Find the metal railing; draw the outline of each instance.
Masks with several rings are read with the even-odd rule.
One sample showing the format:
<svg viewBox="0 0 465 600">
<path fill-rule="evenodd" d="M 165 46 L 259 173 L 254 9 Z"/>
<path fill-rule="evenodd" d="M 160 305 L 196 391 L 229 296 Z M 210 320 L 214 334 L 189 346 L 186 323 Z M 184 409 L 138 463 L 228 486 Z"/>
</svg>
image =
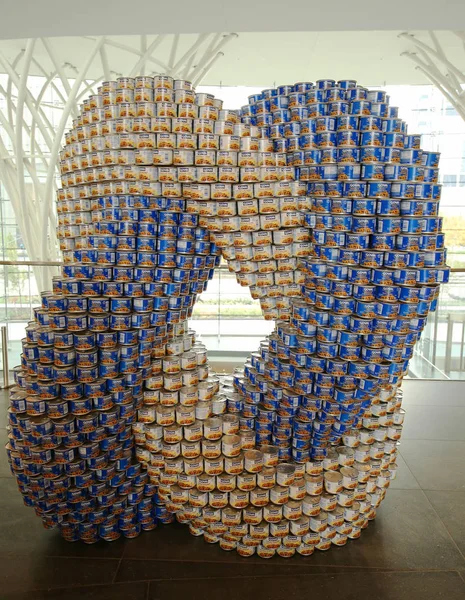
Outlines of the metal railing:
<svg viewBox="0 0 465 600">
<path fill-rule="evenodd" d="M 12 261 L 0 260 L 0 265 L 13 266 L 63 266 L 65 263 L 57 261 L 31 261 L 27 260 L 21 261 Z"/>
</svg>

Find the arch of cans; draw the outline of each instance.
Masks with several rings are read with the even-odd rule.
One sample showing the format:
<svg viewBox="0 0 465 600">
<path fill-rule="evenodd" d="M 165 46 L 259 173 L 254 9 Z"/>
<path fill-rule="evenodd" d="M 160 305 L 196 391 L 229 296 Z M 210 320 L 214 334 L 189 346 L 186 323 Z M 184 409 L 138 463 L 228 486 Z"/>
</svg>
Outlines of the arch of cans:
<svg viewBox="0 0 465 600">
<path fill-rule="evenodd" d="M 83 105 L 61 153 L 62 188 L 58 192 L 59 237 L 65 265 L 26 329 L 21 365 L 15 369 L 15 386 L 10 392 L 8 456 L 26 506 L 32 506 L 47 528 L 58 527 L 65 540 L 92 542 L 136 535 L 174 519 L 187 524 L 191 533 L 245 556 L 308 555 L 359 537 L 380 504 L 396 471 L 396 456 L 404 415 L 400 385 L 429 311 L 435 309 L 440 283 L 448 278 L 439 208 L 438 153 L 421 151 L 419 135 L 410 135 L 384 91 L 369 91 L 353 81 L 322 80 L 265 90 L 238 111 L 224 110 L 221 101 L 208 94 L 195 93 L 189 82 L 158 76 L 105 82 Z M 187 325 L 196 298 L 205 288 L 222 256 L 254 298 L 259 298 L 265 318 L 277 320 L 274 332 L 235 374 L 223 378 L 209 372 L 207 351 Z"/>
</svg>

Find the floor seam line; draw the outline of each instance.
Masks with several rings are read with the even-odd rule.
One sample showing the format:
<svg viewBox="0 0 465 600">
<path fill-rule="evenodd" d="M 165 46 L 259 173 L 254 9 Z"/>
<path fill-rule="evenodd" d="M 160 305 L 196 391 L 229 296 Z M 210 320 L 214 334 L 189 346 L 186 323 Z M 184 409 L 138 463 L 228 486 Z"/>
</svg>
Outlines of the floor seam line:
<svg viewBox="0 0 465 600">
<path fill-rule="evenodd" d="M 450 532 L 449 529 L 443 520 L 440 516 L 433 504 L 424 490 L 422 490 L 423 493 L 426 499 L 434 512 L 440 521 L 447 533 L 450 539 L 457 550 L 459 554 L 462 558 L 464 562 L 464 567 L 465 565 L 465 557 L 464 555 L 455 541 Z"/>
</svg>

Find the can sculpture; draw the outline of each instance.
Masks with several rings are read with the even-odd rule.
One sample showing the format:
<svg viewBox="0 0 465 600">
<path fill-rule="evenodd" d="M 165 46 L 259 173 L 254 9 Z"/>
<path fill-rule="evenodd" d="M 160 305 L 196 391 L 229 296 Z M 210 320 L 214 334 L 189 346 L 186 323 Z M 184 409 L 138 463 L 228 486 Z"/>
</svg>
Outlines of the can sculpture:
<svg viewBox="0 0 465 600">
<path fill-rule="evenodd" d="M 436 308 L 439 286 L 448 276 L 439 206 L 438 153 L 422 151 L 419 135 L 411 135 L 384 91 L 370 91 L 351 80 L 306 82 L 263 90 L 238 111 L 223 110 L 221 100 L 193 90 L 190 82 L 160 76 L 127 78 L 106 82 L 83 105 L 60 155 L 62 188 L 57 191 L 58 235 L 65 265 L 28 326 L 10 400 L 7 453 L 21 493 L 47 528 L 58 527 L 64 539 L 89 543 L 137 535 L 176 518 L 207 541 L 244 556 L 305 555 L 358 538 L 375 514 L 396 472 L 396 456 L 404 417 L 400 385 L 429 312 Z M 187 325 L 196 298 L 206 287 L 221 259 L 260 303 L 265 318 L 276 321 L 275 330 L 238 372 L 223 378 L 209 372 L 207 353 Z"/>
</svg>

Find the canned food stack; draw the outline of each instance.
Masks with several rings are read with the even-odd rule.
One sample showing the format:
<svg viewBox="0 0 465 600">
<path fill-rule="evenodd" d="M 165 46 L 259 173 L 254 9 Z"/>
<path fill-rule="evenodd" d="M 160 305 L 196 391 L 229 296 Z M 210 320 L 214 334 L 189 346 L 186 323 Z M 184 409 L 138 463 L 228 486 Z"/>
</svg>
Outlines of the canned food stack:
<svg viewBox="0 0 465 600">
<path fill-rule="evenodd" d="M 306 276 L 297 298 L 293 295 L 286 306 L 270 307 L 272 317 L 286 319 L 277 323 L 276 331 L 233 381 L 238 394 L 228 396 L 227 411 L 238 414 L 240 431 L 255 431 L 257 448 L 273 446 L 280 461 L 290 461 L 300 476 L 306 473 L 306 494 L 318 497 L 309 511 L 321 515 L 324 543 L 315 546 L 325 549 L 331 544 L 344 544 L 348 537 L 356 537 L 372 517 L 396 471 L 395 458 L 403 420 L 400 393 L 396 393 L 430 309 L 434 311 L 440 284 L 448 275 L 439 217 L 438 154 L 420 151 L 420 136 L 407 135 L 405 123 L 399 119 L 384 92 L 370 92 L 351 81 L 326 81 L 267 90 L 242 109 L 244 123 L 273 142 L 273 152 L 262 138 L 258 147 L 270 153 L 266 160 L 275 165 L 283 163 L 282 152 L 294 170 L 285 170 L 285 179 L 307 182 L 306 196 L 298 199 L 312 243 L 307 247 L 308 258 L 300 257 L 296 265 Z M 249 495 L 241 507 L 225 498 L 225 488 L 219 501 L 242 511 L 240 529 L 227 530 L 217 511 L 215 521 L 208 511 L 216 507 L 215 485 L 224 483 L 210 481 L 207 512 L 193 522 L 194 533 L 207 532 L 207 542 L 217 541 L 246 555 L 255 552 L 265 556 L 259 539 L 263 532 L 248 531 L 246 509 L 255 505 Z M 204 222 L 234 271 L 257 274 L 253 237 L 242 238 L 240 219 L 229 236 L 229 218 L 225 234 L 212 213 Z M 189 495 L 176 489 L 177 502 L 169 505 L 183 522 L 192 516 Z M 309 552 L 302 540 L 286 540 L 286 544 L 273 540 L 282 556 L 288 555 L 288 545 L 303 543 L 302 553 Z M 331 507 L 350 509 L 335 530 Z M 256 240 L 263 231 L 259 203 L 259 219 L 249 225 Z M 264 163 L 258 150 L 255 156 L 246 156 L 251 168 Z M 252 252 L 237 261 L 236 248 L 252 247 Z M 277 519 L 286 528 L 291 520 L 289 509 Z M 276 220 L 271 227 L 273 233 L 282 233 L 282 222 Z M 274 183 L 269 194 L 279 196 L 282 188 Z M 245 280 L 253 293 L 257 280 L 252 277 Z M 240 492 L 255 490 L 237 482 Z M 199 490 L 191 479 L 185 487 L 194 486 L 194 499 Z M 273 289 L 265 286 L 267 299 Z M 267 240 L 273 254 L 273 238 Z"/>
<path fill-rule="evenodd" d="M 186 209 L 199 215 L 199 225 L 208 229 L 213 242 L 242 286 L 249 287 L 253 297 L 260 300 L 265 319 L 290 319 L 291 299 L 300 297 L 305 274 L 299 267 L 299 259 L 311 253 L 310 232 L 304 221 L 304 214 L 310 210 L 310 199 L 307 195 L 308 183 L 296 180 L 296 169 L 288 164 L 286 152 L 274 150 L 273 141 L 255 124 L 238 122 L 239 116 L 233 111 L 221 110 L 211 130 L 218 134 L 208 136 L 208 158 L 208 166 L 194 168 L 197 183 L 189 187 Z"/>
<path fill-rule="evenodd" d="M 329 445 L 337 445 L 345 432 L 362 423 L 361 419 L 384 384 L 397 384 L 402 378 L 430 311 L 435 309 L 440 283 L 448 279 L 441 219 L 438 215 L 441 186 L 437 183 L 439 154 L 420 150 L 420 136 L 407 134 L 406 125 L 398 116 L 397 108 L 390 106 L 386 92 L 367 90 L 350 81 L 321 80 L 314 84 L 304 83 L 267 90 L 249 98 L 250 103 L 241 110 L 243 120 L 259 127 L 260 134 L 272 138 L 275 152 L 286 152 L 287 162 L 295 167 L 295 180 L 307 182 L 310 210 L 305 211 L 304 218 L 311 235 L 311 256 L 300 258 L 298 265 L 305 275 L 301 299 L 291 299 L 291 322 L 278 322 L 274 333 L 246 367 L 243 379 L 237 378 L 236 387 L 245 399 L 249 424 L 257 430 L 257 442 L 279 444 L 283 459 L 305 460 L 324 459 Z M 258 407 L 263 404 L 269 415 L 258 418 Z"/>
<path fill-rule="evenodd" d="M 196 95 L 189 83 L 165 77 L 142 77 L 103 83 L 98 94 L 85 101 L 61 152 L 62 189 L 58 190 L 58 234 L 65 264 L 61 275 L 53 280 L 53 291 L 42 293 L 42 306 L 35 310 L 35 320 L 27 327 L 20 367 L 15 368 L 15 385 L 10 394 L 8 456 L 26 505 L 34 507 L 46 527 L 58 527 L 66 540 L 92 543 L 100 539 L 111 541 L 120 536 L 133 537 L 173 518 L 159 504 L 156 487 L 142 468 L 147 450 L 134 444 L 141 441 L 140 425 L 151 421 L 156 404 L 159 412 L 167 411 L 181 398 L 186 410 L 209 393 L 212 383 L 208 376 L 207 353 L 186 325 L 197 293 L 204 290 L 219 259 L 205 229 L 198 226 L 198 215 L 187 213 L 185 187 L 192 177 L 181 166 L 192 163 L 194 152 L 188 148 L 201 146 L 222 104 L 209 96 Z M 185 124 L 194 125 L 199 133 L 187 134 Z M 195 151 L 197 159 L 202 165 L 204 150 Z M 154 446 L 148 436 L 147 448 Z"/>
<path fill-rule="evenodd" d="M 264 91 L 239 112 L 223 110 L 220 101 L 207 94 L 196 94 L 189 83 L 162 76 L 108 81 L 83 106 L 61 154 L 62 189 L 58 191 L 59 238 L 65 265 L 27 330 L 22 360 L 11 396 L 8 454 L 21 491 L 48 527 L 58 525 L 66 539 L 114 539 L 121 534 L 131 537 L 175 518 L 189 524 L 190 532 L 246 556 L 308 554 L 357 537 L 374 515 L 396 470 L 395 459 L 403 418 L 399 386 L 429 311 L 435 308 L 439 283 L 447 279 L 444 242 L 438 210 L 437 153 L 421 152 L 419 136 L 410 135 L 383 92 L 369 92 L 352 81 L 304 83 Z M 261 303 L 265 318 L 276 320 L 275 332 L 231 379 L 209 376 L 206 351 L 186 325 L 196 298 L 212 276 L 222 254 L 237 278 Z"/>
<path fill-rule="evenodd" d="M 226 397 L 228 414 L 212 413 L 211 409 L 198 411 L 199 403 L 184 425 L 177 410 L 172 410 L 169 423 L 165 421 L 151 426 L 150 437 L 159 440 L 159 448 L 153 448 L 148 469 L 150 481 L 157 485 L 159 500 L 165 502 L 166 511 L 176 514 L 178 522 L 188 523 L 190 532 L 196 536 L 204 536 L 206 543 L 218 543 L 223 550 L 235 550 L 242 556 L 257 555 L 266 559 L 276 555 L 289 557 L 295 554 L 310 555 L 316 550 L 328 550 L 332 544 L 342 546 L 350 539 L 357 539 L 376 512 L 396 471 L 395 461 L 403 416 L 401 408 L 402 396 L 396 385 L 385 385 L 363 416 L 362 428 L 347 430 L 342 444 L 330 449 L 324 458 L 286 461 L 279 444 L 268 444 L 266 440 L 257 443 L 260 435 L 244 415 L 248 413 L 245 403 L 234 390 L 240 377 L 222 379 L 217 400 Z M 269 424 L 271 412 L 259 405 L 259 419 L 265 416 Z M 278 412 L 276 419 L 278 423 L 281 416 Z"/>
</svg>

